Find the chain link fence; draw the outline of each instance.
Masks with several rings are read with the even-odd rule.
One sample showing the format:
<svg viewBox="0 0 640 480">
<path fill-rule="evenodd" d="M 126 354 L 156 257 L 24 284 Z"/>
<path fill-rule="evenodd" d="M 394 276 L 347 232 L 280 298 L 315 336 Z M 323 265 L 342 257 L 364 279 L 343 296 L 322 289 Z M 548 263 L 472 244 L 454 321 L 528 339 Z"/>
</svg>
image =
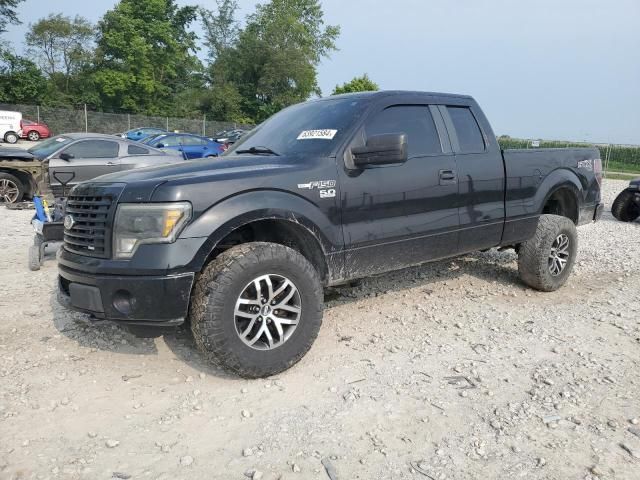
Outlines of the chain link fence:
<svg viewBox="0 0 640 480">
<path fill-rule="evenodd" d="M 248 129 L 253 126 L 207 119 L 205 115 L 198 119 L 188 118 L 148 116 L 135 114 L 124 114 L 97 112 L 89 110 L 85 107 L 80 109 L 71 109 L 41 106 L 0 103 L 0 110 L 17 111 L 22 113 L 23 117 L 29 120 L 45 123 L 54 134 L 77 132 L 87 132 L 111 134 L 116 134 L 140 127 L 153 127 L 173 131 L 192 133 L 205 136 L 212 136 L 219 131 L 239 128 Z"/>
</svg>

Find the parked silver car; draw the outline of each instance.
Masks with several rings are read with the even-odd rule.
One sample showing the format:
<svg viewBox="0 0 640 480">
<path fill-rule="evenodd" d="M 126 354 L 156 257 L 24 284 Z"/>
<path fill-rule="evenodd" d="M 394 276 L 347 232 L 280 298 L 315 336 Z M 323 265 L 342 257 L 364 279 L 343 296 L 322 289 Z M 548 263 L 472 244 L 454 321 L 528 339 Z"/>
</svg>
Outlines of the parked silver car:
<svg viewBox="0 0 640 480">
<path fill-rule="evenodd" d="M 32 196 L 37 190 L 37 170 L 42 170 L 42 177 L 47 178 L 54 196 L 63 196 L 62 181 L 69 188 L 81 182 L 106 174 L 129 169 L 173 163 L 184 161 L 180 152 L 161 150 L 111 135 L 87 133 L 72 133 L 56 136 L 41 142 L 27 150 L 12 147 L 0 149 L 0 182 L 11 184 L 5 189 L 11 194 L 1 195 L 0 202 L 13 203 L 21 200 L 25 196 Z"/>
</svg>

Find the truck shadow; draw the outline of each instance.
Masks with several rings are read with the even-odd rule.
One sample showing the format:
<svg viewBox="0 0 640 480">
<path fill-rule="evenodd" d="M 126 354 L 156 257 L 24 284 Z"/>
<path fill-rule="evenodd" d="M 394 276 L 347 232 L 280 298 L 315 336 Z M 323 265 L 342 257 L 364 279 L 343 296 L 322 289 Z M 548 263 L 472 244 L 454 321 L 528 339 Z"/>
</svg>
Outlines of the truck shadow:
<svg viewBox="0 0 640 480">
<path fill-rule="evenodd" d="M 204 357 L 197 349 L 188 325 L 158 331 L 158 336 L 151 338 L 143 338 L 131 333 L 127 327 L 117 323 L 109 321 L 91 319 L 90 315 L 68 311 L 57 303 L 55 288 L 50 297 L 50 304 L 52 312 L 54 326 L 61 334 L 83 347 L 117 354 L 128 355 L 134 359 L 140 355 L 159 356 L 166 345 L 170 353 L 194 369 L 207 375 L 225 378 L 238 378 L 213 365 L 209 364 Z"/>
<path fill-rule="evenodd" d="M 517 256 L 513 250 L 500 252 L 494 249 L 484 252 L 476 252 L 453 258 L 424 264 L 363 279 L 344 286 L 331 287 L 325 290 L 325 301 L 329 306 L 334 302 L 341 304 L 359 300 L 366 297 L 376 296 L 389 292 L 398 292 L 412 288 L 421 287 L 428 289 L 429 285 L 451 281 L 466 276 L 492 283 L 513 287 L 518 287 L 524 290 L 528 289 L 519 278 L 517 270 Z"/>
<path fill-rule="evenodd" d="M 332 287 L 325 290 L 326 309 L 357 301 L 369 297 L 382 295 L 392 291 L 396 292 L 418 287 L 429 291 L 431 285 L 447 282 L 466 276 L 491 283 L 527 288 L 518 280 L 517 269 L 514 264 L 516 257 L 513 251 L 500 252 L 492 250 L 429 263 L 367 278 L 346 286 Z M 50 298 L 54 326 L 61 333 L 81 346 L 124 355 L 161 355 L 165 346 L 177 358 L 195 370 L 216 377 L 234 379 L 238 377 L 208 362 L 197 349 L 188 324 L 159 333 L 162 338 L 140 338 L 132 334 L 125 326 L 110 321 L 92 320 L 88 315 L 67 311 L 57 303 L 55 289 Z"/>
<path fill-rule="evenodd" d="M 138 338 L 133 335 L 125 328 L 113 322 L 91 319 L 89 315 L 69 311 L 58 304 L 55 289 L 53 289 L 50 299 L 54 327 L 62 334 L 82 347 L 90 348 L 114 353 L 134 355 L 156 355 L 158 351 L 153 339 Z"/>
</svg>

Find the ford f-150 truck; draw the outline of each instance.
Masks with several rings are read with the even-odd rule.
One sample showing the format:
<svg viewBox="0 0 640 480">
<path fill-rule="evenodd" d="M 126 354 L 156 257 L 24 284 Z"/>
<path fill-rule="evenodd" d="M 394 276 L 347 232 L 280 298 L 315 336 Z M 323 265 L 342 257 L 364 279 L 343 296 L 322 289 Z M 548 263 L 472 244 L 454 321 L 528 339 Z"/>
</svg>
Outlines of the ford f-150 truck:
<svg viewBox="0 0 640 480">
<path fill-rule="evenodd" d="M 158 328 L 189 322 L 198 348 L 211 360 L 245 377 L 266 377 L 292 366 L 309 350 L 321 327 L 324 287 L 370 275 L 494 247 L 516 249 L 521 281 L 538 290 L 551 291 L 563 286 L 571 272 L 577 252 L 576 226 L 597 220 L 601 214 L 601 161 L 597 149 L 559 149 L 501 150 L 490 125 L 476 102 L 469 96 L 413 92 L 378 92 L 333 96 L 285 108 L 242 138 L 218 162 L 199 161 L 107 175 L 75 186 L 68 198 L 64 247 L 59 251 L 59 300 L 69 308 L 139 328 Z"/>
</svg>

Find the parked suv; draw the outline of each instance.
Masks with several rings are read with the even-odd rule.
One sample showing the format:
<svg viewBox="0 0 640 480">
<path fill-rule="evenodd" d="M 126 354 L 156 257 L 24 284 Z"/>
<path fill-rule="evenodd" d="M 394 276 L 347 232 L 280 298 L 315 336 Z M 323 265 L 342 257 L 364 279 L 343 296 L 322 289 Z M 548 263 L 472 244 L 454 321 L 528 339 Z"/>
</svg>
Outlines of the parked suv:
<svg viewBox="0 0 640 480">
<path fill-rule="evenodd" d="M 197 161 L 106 176 L 76 186 L 69 197 L 64 246 L 59 252 L 59 299 L 66 307 L 146 330 L 189 322 L 198 348 L 211 360 L 247 378 L 273 375 L 292 366 L 310 349 L 322 322 L 323 287 L 387 271 L 494 247 L 516 249 L 521 281 L 535 289 L 552 292 L 566 283 L 576 259 L 578 239 L 575 226 L 598 220 L 603 208 L 600 195 L 601 163 L 597 148 L 501 150 L 487 120 L 476 102 L 469 96 L 413 92 L 379 92 L 334 96 L 288 107 L 244 136 L 216 162 Z"/>
</svg>

